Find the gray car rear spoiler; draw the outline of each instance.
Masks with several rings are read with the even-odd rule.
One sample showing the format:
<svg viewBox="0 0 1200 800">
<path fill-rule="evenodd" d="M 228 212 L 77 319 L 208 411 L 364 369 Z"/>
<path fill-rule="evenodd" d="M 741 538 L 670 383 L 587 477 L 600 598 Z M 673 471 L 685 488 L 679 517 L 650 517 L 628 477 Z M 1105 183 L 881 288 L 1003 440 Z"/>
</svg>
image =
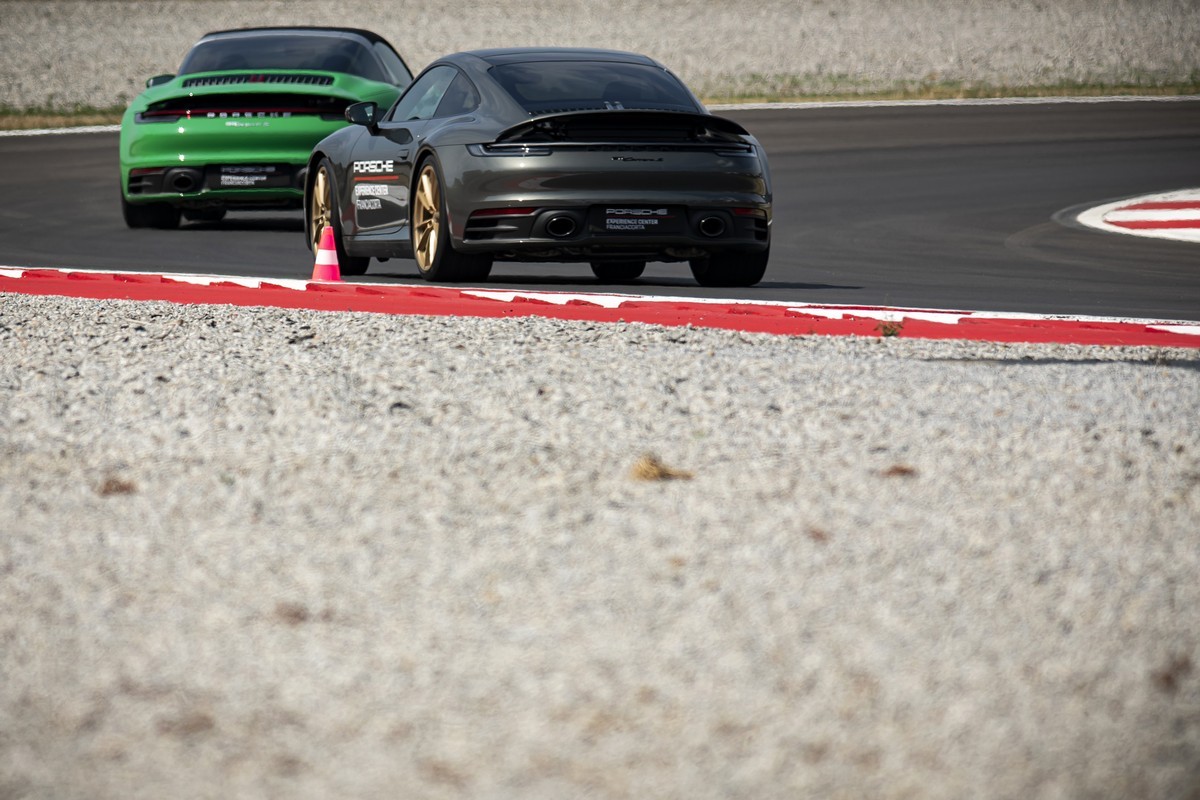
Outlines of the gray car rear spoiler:
<svg viewBox="0 0 1200 800">
<path fill-rule="evenodd" d="M 624 127 L 674 127 L 689 126 L 729 138 L 748 136 L 749 132 L 732 120 L 708 114 L 659 110 L 615 110 L 562 112 L 537 116 L 506 129 L 495 138 L 497 143 L 519 140 L 528 134 L 541 129 L 548 132 L 563 125 L 573 123 L 610 125 L 617 121 Z"/>
</svg>

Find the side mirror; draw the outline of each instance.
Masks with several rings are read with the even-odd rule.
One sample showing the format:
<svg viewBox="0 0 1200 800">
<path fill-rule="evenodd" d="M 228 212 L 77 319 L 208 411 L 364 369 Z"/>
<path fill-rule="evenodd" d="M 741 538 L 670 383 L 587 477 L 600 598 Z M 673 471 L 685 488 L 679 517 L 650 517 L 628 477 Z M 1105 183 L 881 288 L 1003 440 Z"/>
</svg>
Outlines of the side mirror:
<svg viewBox="0 0 1200 800">
<path fill-rule="evenodd" d="M 147 80 L 145 84 L 147 88 L 149 88 L 166 83 L 173 79 L 176 76 L 172 74 L 161 74 L 152 77 Z"/>
<path fill-rule="evenodd" d="M 377 130 L 379 109 L 375 102 L 368 101 L 351 104 L 345 109 L 345 117 L 349 123 L 365 126 L 373 133 Z"/>
</svg>

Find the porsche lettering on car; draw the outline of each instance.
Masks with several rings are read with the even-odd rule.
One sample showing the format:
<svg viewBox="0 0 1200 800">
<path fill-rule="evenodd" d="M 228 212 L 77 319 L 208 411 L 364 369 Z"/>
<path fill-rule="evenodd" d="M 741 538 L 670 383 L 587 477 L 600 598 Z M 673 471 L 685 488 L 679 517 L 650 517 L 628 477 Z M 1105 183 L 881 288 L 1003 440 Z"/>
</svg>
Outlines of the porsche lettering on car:
<svg viewBox="0 0 1200 800">
<path fill-rule="evenodd" d="M 161 75 L 147 81 L 147 89 L 132 102 L 122 120 L 120 139 L 121 202 L 124 218 L 129 227 L 173 228 L 181 218 L 207 221 L 220 220 L 228 209 L 300 208 L 303 201 L 304 169 L 315 142 L 347 124 L 344 111 L 350 104 L 366 101 L 389 107 L 411 81 L 411 73 L 390 44 L 373 32 L 346 28 L 280 27 L 218 31 L 203 36 L 184 57 L 178 75 Z"/>
<path fill-rule="evenodd" d="M 762 280 L 769 258 L 772 217 L 772 192 L 766 154 L 756 139 L 737 122 L 714 115 L 664 66 L 645 56 L 615 51 L 569 48 L 477 50 L 444 56 L 427 67 L 390 108 L 369 100 L 346 108 L 349 125 L 318 142 L 308 163 L 305 187 L 306 234 L 309 247 L 318 250 L 324 228 L 331 226 L 342 272 L 354 275 L 367 271 L 370 258 L 413 257 L 421 275 L 431 281 L 483 281 L 495 261 L 587 263 L 600 280 L 616 282 L 638 279 L 649 261 L 686 262 L 697 281 L 708 286 L 750 286 Z"/>
</svg>

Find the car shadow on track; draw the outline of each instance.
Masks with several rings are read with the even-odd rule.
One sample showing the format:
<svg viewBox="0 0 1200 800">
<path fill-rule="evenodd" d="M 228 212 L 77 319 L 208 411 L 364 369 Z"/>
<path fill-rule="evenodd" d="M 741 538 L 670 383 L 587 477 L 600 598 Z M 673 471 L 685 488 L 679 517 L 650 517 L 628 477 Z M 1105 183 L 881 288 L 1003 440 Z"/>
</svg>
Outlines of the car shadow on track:
<svg viewBox="0 0 1200 800">
<path fill-rule="evenodd" d="M 626 292 L 636 293 L 641 289 L 677 288 L 690 293 L 703 292 L 707 295 L 723 296 L 729 293 L 728 289 L 699 287 L 695 281 L 686 276 L 674 277 L 647 276 L 625 283 L 606 283 L 599 281 L 584 267 L 582 273 L 575 275 L 544 274 L 530 275 L 493 274 L 486 283 L 486 288 L 503 289 L 575 289 L 583 291 Z M 737 289 L 737 292 L 792 290 L 814 291 L 827 290 L 860 290 L 862 286 L 776 281 L 763 281 L 752 287 Z M 379 265 L 373 262 L 366 277 L 370 279 L 385 279 L 420 285 L 440 285 L 450 287 L 454 284 L 428 284 L 421 279 L 414 266 L 411 271 L 388 269 L 388 265 Z"/>
<path fill-rule="evenodd" d="M 218 222 L 198 221 L 183 221 L 178 229 L 183 232 L 199 233 L 208 232 L 280 232 L 303 233 L 305 227 L 303 219 L 280 217 L 228 217 Z"/>
</svg>

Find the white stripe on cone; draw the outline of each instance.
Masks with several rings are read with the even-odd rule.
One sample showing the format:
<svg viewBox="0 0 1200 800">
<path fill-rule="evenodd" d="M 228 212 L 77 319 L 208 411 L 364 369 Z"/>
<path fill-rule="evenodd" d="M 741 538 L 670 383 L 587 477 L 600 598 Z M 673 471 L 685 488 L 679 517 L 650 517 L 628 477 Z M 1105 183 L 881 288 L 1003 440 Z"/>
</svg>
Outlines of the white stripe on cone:
<svg viewBox="0 0 1200 800">
<path fill-rule="evenodd" d="M 325 226 L 322 230 L 318 245 L 312 277 L 312 281 L 340 281 L 341 277 L 333 231 L 330 226 Z"/>
</svg>

